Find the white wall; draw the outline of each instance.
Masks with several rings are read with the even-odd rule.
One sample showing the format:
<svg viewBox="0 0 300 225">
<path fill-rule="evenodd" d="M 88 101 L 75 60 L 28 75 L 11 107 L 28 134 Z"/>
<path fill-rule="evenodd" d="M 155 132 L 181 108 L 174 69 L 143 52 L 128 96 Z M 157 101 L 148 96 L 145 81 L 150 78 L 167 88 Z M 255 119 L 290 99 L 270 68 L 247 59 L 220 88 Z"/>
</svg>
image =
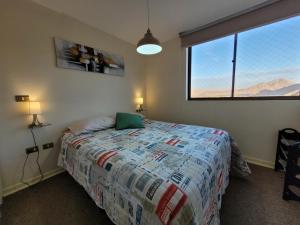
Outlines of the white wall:
<svg viewBox="0 0 300 225">
<path fill-rule="evenodd" d="M 155 119 L 207 126 L 222 128 L 230 132 L 232 136 L 236 139 L 242 151 L 249 159 L 265 165 L 272 166 L 274 162 L 276 152 L 277 136 L 277 131 L 283 128 L 292 127 L 300 130 L 300 101 L 296 100 L 240 101 L 186 101 L 186 54 L 185 49 L 181 49 L 179 37 L 164 44 L 162 54 L 147 59 L 146 79 L 147 93 L 148 116 Z"/>
<path fill-rule="evenodd" d="M 56 13 L 26 0 L 1 1 L 0 14 L 0 117 L 0 172 L 2 176 L 4 189 L 10 188 L 19 182 L 23 162 L 25 158 L 25 148 L 34 145 L 29 131 L 26 127 L 31 121 L 31 117 L 25 114 L 29 103 L 14 103 L 14 96 L 18 94 L 29 94 L 32 98 L 41 101 L 43 114 L 40 120 L 52 123 L 52 126 L 36 130 L 38 143 L 41 145 L 48 142 L 56 142 L 55 150 L 41 150 L 41 159 L 42 171 L 47 172 L 56 169 L 56 164 L 59 147 L 57 143 L 63 130 L 72 121 L 101 113 L 112 114 L 118 111 L 131 111 L 135 109 L 134 98 L 139 94 L 143 94 L 144 88 L 144 70 L 143 57 L 136 54 L 134 46 L 64 15 Z M 125 60 L 125 77 L 120 77 L 56 68 L 53 37 L 59 37 L 64 39 L 81 43 L 124 56 Z M 38 175 L 33 153 L 30 157 L 29 165 L 26 171 L 26 178 Z"/>
</svg>

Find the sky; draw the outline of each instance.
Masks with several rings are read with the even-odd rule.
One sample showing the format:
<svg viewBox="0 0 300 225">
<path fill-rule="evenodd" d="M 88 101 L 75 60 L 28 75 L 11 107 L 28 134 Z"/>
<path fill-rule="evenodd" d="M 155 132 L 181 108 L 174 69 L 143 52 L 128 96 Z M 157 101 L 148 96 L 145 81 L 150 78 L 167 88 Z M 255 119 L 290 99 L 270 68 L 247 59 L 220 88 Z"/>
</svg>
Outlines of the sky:
<svg viewBox="0 0 300 225">
<path fill-rule="evenodd" d="M 237 53 L 236 74 L 236 88 L 246 88 L 262 82 L 266 82 L 277 79 L 285 79 L 300 83 L 300 16 L 298 16 L 278 22 L 239 33 L 238 36 Z M 211 89 L 231 89 L 232 75 L 232 64 L 234 44 L 234 34 L 226 37 L 194 46 L 192 48 L 192 88 Z"/>
</svg>

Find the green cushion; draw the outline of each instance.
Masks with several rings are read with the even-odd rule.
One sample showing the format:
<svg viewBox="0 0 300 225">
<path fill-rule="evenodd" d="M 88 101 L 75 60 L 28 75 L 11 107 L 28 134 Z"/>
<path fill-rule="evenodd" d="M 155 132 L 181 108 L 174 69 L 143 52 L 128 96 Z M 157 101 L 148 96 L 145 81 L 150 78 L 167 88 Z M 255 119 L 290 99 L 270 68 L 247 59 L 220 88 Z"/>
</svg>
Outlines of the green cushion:
<svg viewBox="0 0 300 225">
<path fill-rule="evenodd" d="M 142 116 L 135 114 L 126 113 L 122 113 L 118 112 L 116 115 L 116 130 L 129 129 L 138 128 L 142 128 L 146 127 L 144 125 Z"/>
</svg>

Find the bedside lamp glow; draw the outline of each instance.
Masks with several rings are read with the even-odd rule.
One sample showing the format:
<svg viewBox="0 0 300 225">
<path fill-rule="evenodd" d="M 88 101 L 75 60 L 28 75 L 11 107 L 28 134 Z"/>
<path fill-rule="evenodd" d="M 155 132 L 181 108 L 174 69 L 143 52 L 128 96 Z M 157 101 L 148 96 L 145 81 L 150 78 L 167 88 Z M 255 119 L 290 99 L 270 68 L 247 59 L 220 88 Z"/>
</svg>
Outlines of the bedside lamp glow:
<svg viewBox="0 0 300 225">
<path fill-rule="evenodd" d="M 39 122 L 37 115 L 41 114 L 41 109 L 40 102 L 34 101 L 30 101 L 29 104 L 29 114 L 33 115 L 33 120 L 31 126 L 39 126 L 43 125 Z"/>
<path fill-rule="evenodd" d="M 34 101 L 30 101 L 29 104 L 29 113 L 33 115 L 36 114 L 41 114 L 41 111 L 40 102 Z"/>
<path fill-rule="evenodd" d="M 136 100 L 136 102 L 138 106 L 137 110 L 135 111 L 141 113 L 143 110 L 143 106 L 142 108 L 143 104 L 143 98 L 142 97 L 138 97 Z"/>
<path fill-rule="evenodd" d="M 138 98 L 137 99 L 137 104 L 142 105 L 143 103 L 143 99 L 144 98 L 140 97 Z"/>
</svg>

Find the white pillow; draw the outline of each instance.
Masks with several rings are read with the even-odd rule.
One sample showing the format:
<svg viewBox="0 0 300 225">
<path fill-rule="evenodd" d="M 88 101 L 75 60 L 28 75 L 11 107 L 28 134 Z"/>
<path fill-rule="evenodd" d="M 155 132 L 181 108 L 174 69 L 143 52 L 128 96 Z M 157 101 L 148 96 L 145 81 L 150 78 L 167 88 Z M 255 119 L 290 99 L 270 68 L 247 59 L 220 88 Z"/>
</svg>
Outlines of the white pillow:
<svg viewBox="0 0 300 225">
<path fill-rule="evenodd" d="M 73 123 L 68 127 L 73 134 L 78 135 L 82 133 L 87 133 L 95 131 L 98 131 L 110 128 L 115 126 L 115 119 L 111 117 L 107 116 L 101 116 L 94 117 L 78 121 L 77 121 Z"/>
</svg>

